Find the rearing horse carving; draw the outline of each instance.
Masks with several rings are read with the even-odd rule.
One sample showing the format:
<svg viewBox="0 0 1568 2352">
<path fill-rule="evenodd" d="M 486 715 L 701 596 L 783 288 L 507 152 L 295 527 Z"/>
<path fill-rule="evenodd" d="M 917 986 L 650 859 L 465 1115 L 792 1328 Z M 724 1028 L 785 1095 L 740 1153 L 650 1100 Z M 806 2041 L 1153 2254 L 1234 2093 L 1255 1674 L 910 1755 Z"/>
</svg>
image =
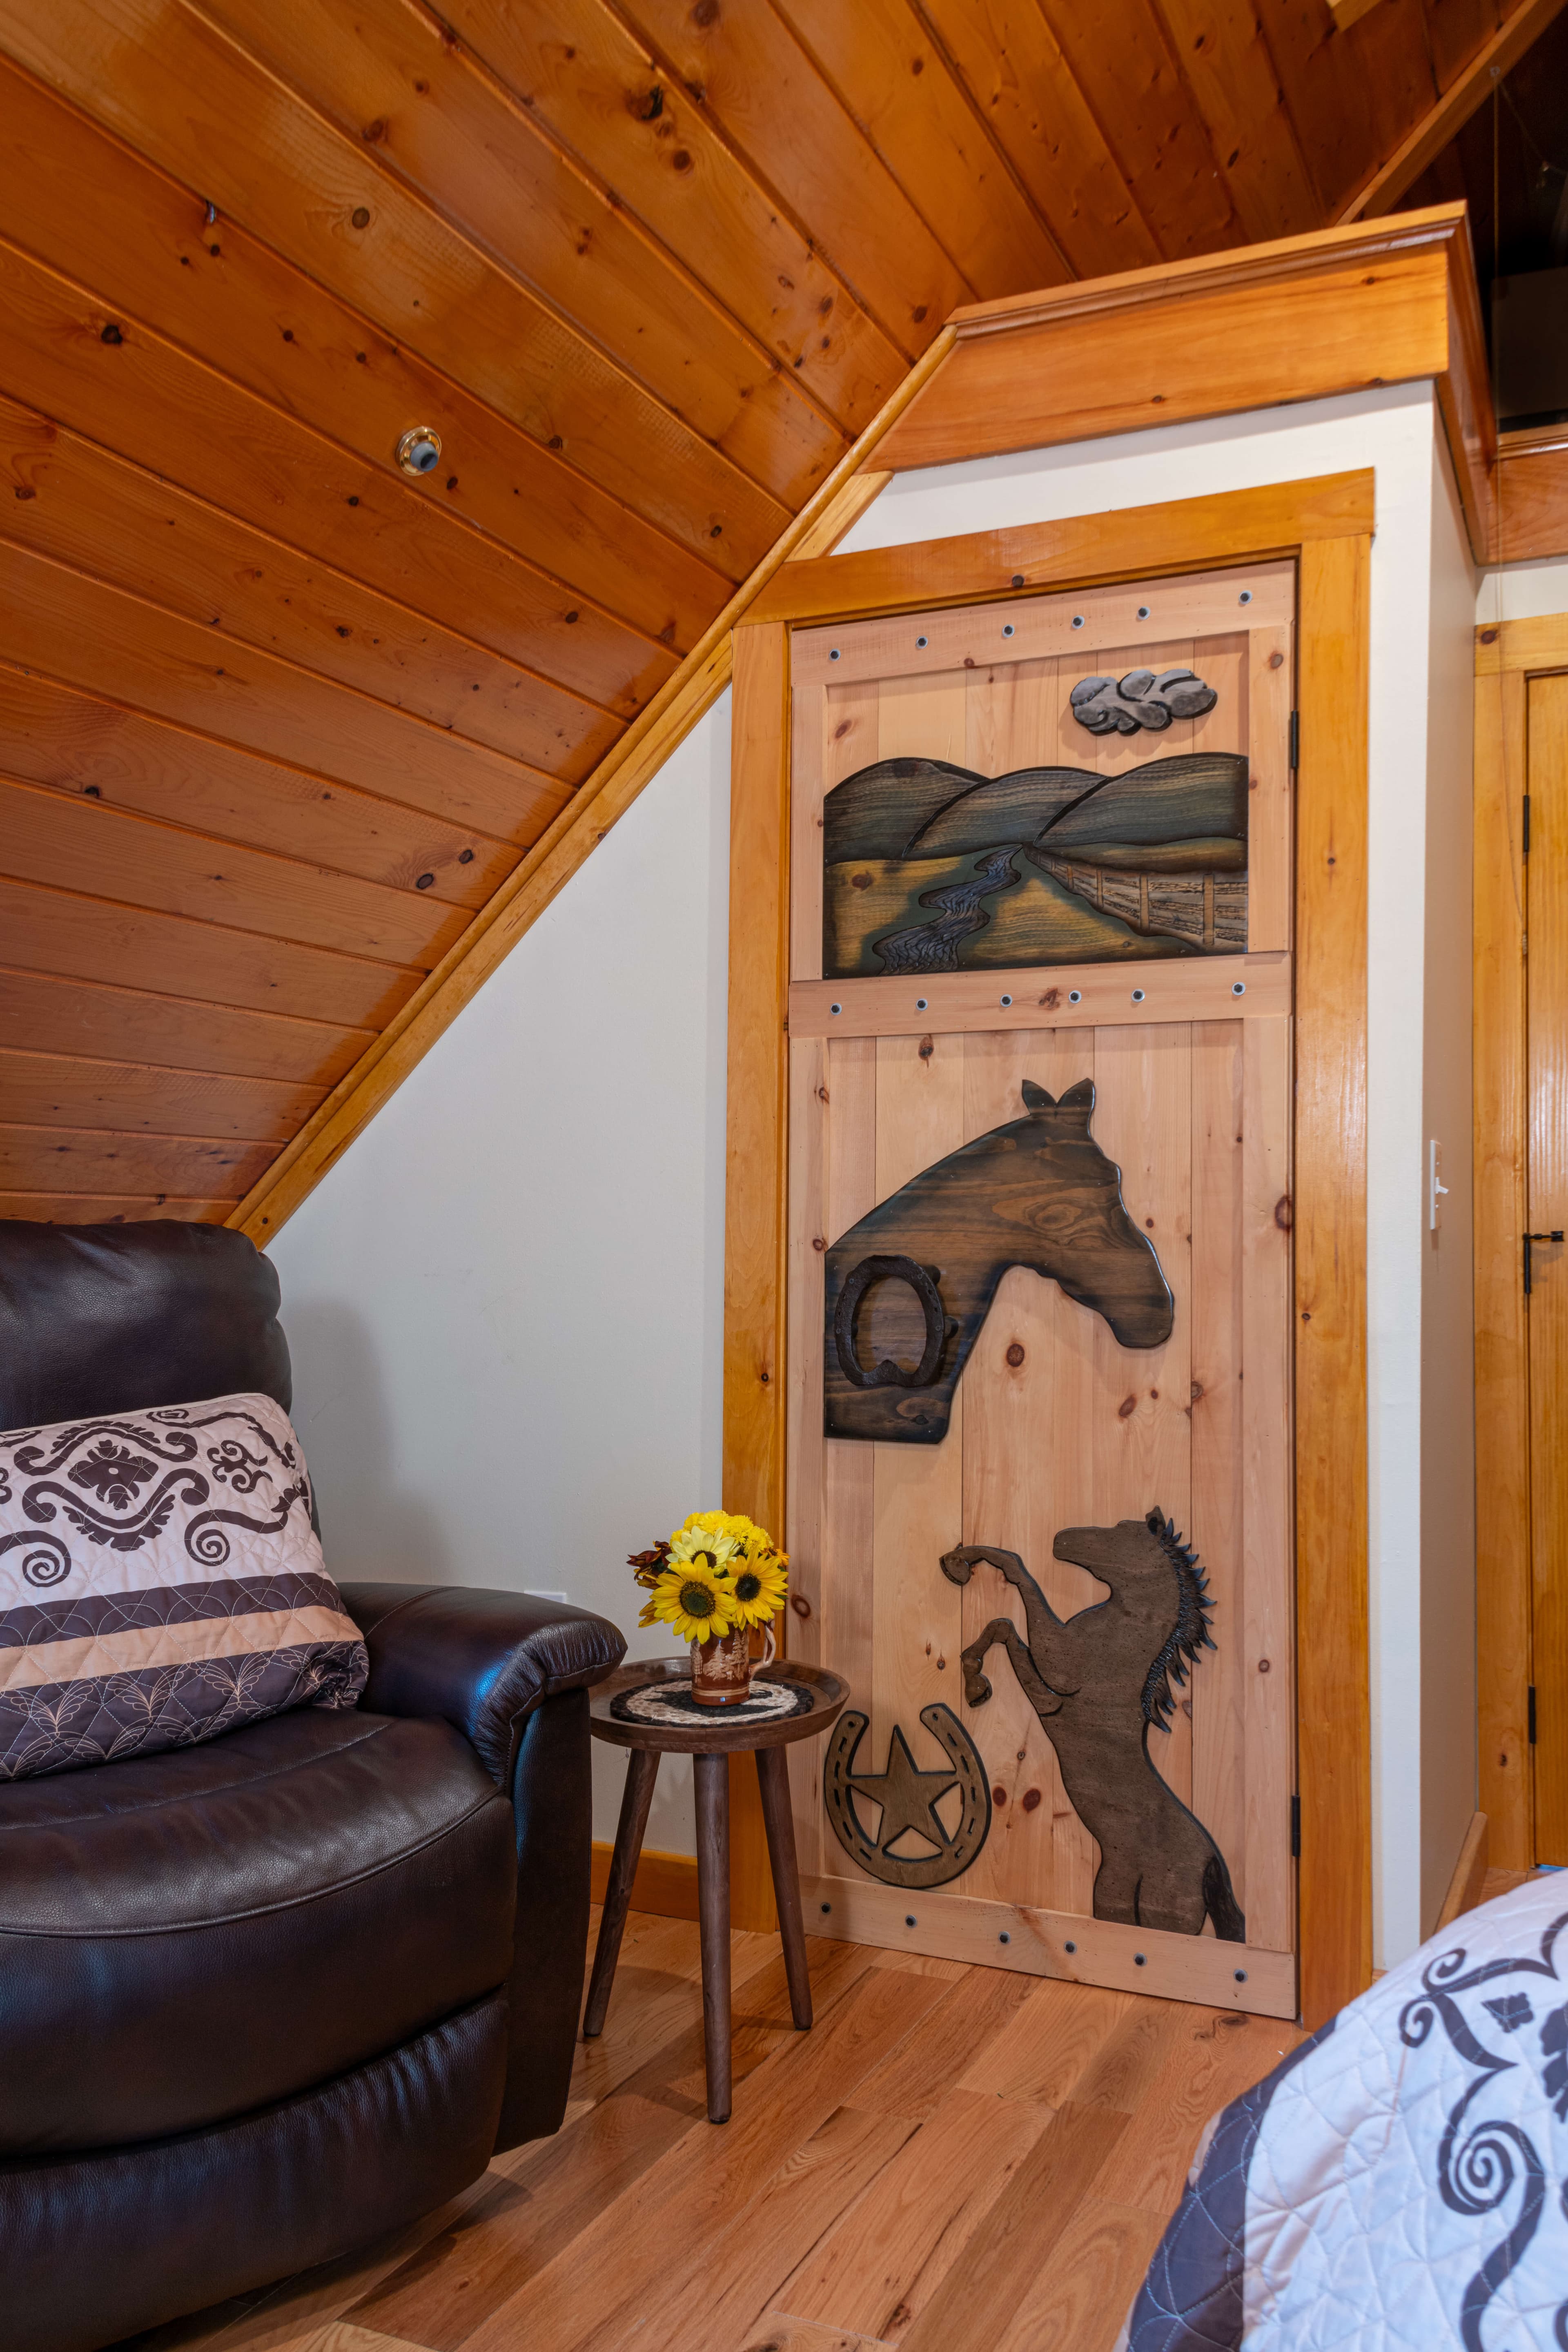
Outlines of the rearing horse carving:
<svg viewBox="0 0 1568 2352">
<path fill-rule="evenodd" d="M 993 1645 L 1006 1645 L 1017 1680 L 1056 1750 L 1068 1800 L 1101 1850 L 1092 1901 L 1096 1918 L 1196 1936 L 1210 1917 L 1218 1939 L 1244 1943 L 1247 1929 L 1224 1857 L 1208 1832 L 1171 1790 L 1147 1753 L 1150 1728 L 1169 1729 L 1173 1674 L 1179 1683 L 1204 1647 L 1215 1647 L 1208 1627 L 1212 1606 L 1199 1561 L 1157 1507 L 1143 1519 L 1061 1530 L 1054 1538 L 1054 1556 L 1080 1566 L 1110 1587 L 1110 1599 L 1060 1620 L 1015 1552 L 981 1546 L 962 1546 L 942 1556 L 942 1571 L 954 1584 L 967 1585 L 975 1561 L 989 1562 L 1022 1595 L 1027 1641 L 1008 1617 L 995 1617 L 962 1653 L 966 1703 L 977 1708 L 993 1695 L 983 1664 Z"/>
<path fill-rule="evenodd" d="M 1122 1347 L 1146 1349 L 1162 1345 L 1173 1329 L 1173 1299 L 1153 1249 L 1122 1204 L 1120 1171 L 1089 1135 L 1095 1085 L 1086 1078 L 1058 1099 L 1030 1080 L 1021 1086 L 1026 1116 L 983 1135 L 930 1166 L 843 1234 L 826 1255 L 825 1431 L 830 1436 L 920 1444 L 939 1444 L 947 1432 L 955 1387 L 1005 1273 L 1013 1265 L 1028 1266 L 1103 1317 Z M 867 1293 L 888 1280 L 907 1284 L 922 1311 L 925 1345 L 916 1366 L 860 1360 L 856 1325 Z"/>
</svg>

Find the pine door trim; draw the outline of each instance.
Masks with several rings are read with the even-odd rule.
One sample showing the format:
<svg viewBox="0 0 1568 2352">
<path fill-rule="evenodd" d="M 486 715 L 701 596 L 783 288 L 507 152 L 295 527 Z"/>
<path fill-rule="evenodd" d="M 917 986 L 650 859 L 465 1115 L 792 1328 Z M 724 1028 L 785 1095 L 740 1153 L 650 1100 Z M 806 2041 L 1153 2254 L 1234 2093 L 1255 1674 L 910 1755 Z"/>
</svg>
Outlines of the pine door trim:
<svg viewBox="0 0 1568 2352">
<path fill-rule="evenodd" d="M 1372 1792 L 1367 1584 L 1365 1099 L 1366 1094 L 1366 843 L 1371 479 L 1364 477 L 1310 481 L 1044 527 L 1071 539 L 1072 585 L 1252 560 L 1261 548 L 1299 561 L 1296 1124 L 1294 1217 L 1300 1995 L 1303 2019 L 1315 2027 L 1372 1981 Z M 735 628 L 725 1415 L 726 1500 L 751 1495 L 782 1514 L 784 1493 L 787 955 L 788 621 L 806 614 L 779 611 Z M 952 541 L 902 550 L 891 606 L 907 608 L 910 580 L 950 581 Z M 1340 528 L 1324 533 L 1325 505 L 1338 505 Z M 818 580 L 805 602 L 817 618 L 825 592 Z M 983 593 L 1007 592 L 988 568 Z"/>
<path fill-rule="evenodd" d="M 1567 614 L 1482 626 L 1476 632 L 1474 933 L 1475 1325 L 1479 1808 L 1488 1816 L 1491 1864 L 1500 1868 L 1528 1871 L 1535 1861 L 1534 1794 L 1528 1740 L 1531 1651 L 1528 1328 L 1522 1292 L 1521 1237 L 1526 1228 L 1528 1103 L 1522 797 L 1528 787 L 1528 703 L 1531 677 L 1568 668 Z"/>
</svg>

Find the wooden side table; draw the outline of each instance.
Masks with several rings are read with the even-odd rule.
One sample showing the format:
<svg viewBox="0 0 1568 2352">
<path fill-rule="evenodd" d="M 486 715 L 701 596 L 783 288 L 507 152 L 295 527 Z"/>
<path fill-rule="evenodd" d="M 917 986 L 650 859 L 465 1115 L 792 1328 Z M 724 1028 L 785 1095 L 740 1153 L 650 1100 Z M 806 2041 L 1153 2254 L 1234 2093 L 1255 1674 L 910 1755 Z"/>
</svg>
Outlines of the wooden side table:
<svg viewBox="0 0 1568 2352">
<path fill-rule="evenodd" d="M 729 1820 L 729 1757 L 734 1752 L 755 1752 L 794 2023 L 804 2032 L 813 2021 L 784 1746 L 828 1728 L 845 1702 L 848 1685 L 834 1674 L 807 1664 L 781 1662 L 760 1671 L 752 1682 L 782 1682 L 810 1692 L 811 1706 L 799 1714 L 735 1722 L 715 1709 L 710 1719 L 654 1724 L 625 1719 L 611 1712 L 617 1696 L 661 1683 L 689 1685 L 689 1659 L 684 1656 L 627 1664 L 591 1690 L 592 1736 L 631 1750 L 608 1884 L 604 1903 L 583 2029 L 584 2040 L 597 2037 L 603 2028 L 661 1753 L 685 1753 L 693 1756 L 697 1816 L 698 1873 L 709 2121 L 727 2122 L 731 2107 Z"/>
</svg>

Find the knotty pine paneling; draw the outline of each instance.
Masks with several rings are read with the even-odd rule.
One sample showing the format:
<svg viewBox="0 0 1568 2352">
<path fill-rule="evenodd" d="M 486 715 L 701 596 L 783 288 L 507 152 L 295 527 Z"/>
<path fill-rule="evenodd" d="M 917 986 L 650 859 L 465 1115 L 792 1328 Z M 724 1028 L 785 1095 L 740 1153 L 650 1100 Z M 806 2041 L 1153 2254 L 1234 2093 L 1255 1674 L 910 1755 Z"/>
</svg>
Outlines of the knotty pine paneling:
<svg viewBox="0 0 1568 2352">
<path fill-rule="evenodd" d="M 0 1190 L 0 1216 L 65 1224 L 132 1222 L 149 1217 L 190 1222 L 222 1222 L 231 1205 L 226 1199 L 191 1199 L 162 1193 L 125 1194 L 74 1194 L 68 1192 L 31 1192 Z"/>
<path fill-rule="evenodd" d="M 322 1087 L 47 1054 L 0 1049 L 0 1097 L 12 1121 L 41 1127 L 110 1129 L 126 1134 L 183 1136 L 198 1129 L 216 1139 L 281 1142 L 288 1139 L 323 1097 Z"/>
<path fill-rule="evenodd" d="M 628 647 L 621 632 L 601 646 L 597 674 L 582 695 L 547 685 L 536 673 L 278 543 L 20 405 L 0 400 L 0 463 L 22 496 L 7 517 L 7 536 L 30 551 L 98 575 L 195 622 L 276 654 L 359 692 L 510 757 L 568 772 L 575 754 L 595 757 L 619 730 L 606 705 L 641 706 L 675 666 L 661 648 Z M 631 686 L 624 687 L 629 651 L 638 659 Z"/>
<path fill-rule="evenodd" d="M 119 300 L 192 353 L 386 472 L 389 453 L 411 418 L 433 425 L 461 461 L 418 484 L 426 504 L 484 531 L 519 558 L 516 604 L 525 611 L 545 580 L 555 649 L 563 662 L 574 657 L 563 617 L 574 600 L 562 583 L 592 584 L 605 610 L 679 653 L 700 635 L 720 583 L 744 571 L 743 551 L 721 536 L 691 553 L 595 484 L 563 457 L 485 404 L 295 268 L 231 217 L 208 225 L 203 200 L 0 58 L 0 103 L 9 135 L 0 156 L 0 206 L 9 235 L 33 256 L 70 278 L 80 274 L 86 255 L 98 257 L 93 281 L 112 287 Z M 580 611 L 580 639 L 593 634 Z"/>
<path fill-rule="evenodd" d="M 1487 0 L 1408 0 L 1334 34 L 1242 0 L 1219 23 L 1194 0 L 1105 0 L 1092 35 L 1057 0 L 800 0 L 696 10 L 684 0 L 557 0 L 546 14 L 460 0 L 441 14 L 398 0 L 0 0 L 0 587 L 8 616 L 0 677 L 0 1032 L 9 1051 L 305 1088 L 335 1084 L 616 742 L 957 305 L 1323 225 L 1468 72 L 1495 26 Z M 232 1195 L 195 1171 L 82 1178 L 51 1165 L 14 1179 L 13 1200 L 173 1202 L 199 1215 Z M 439 465 L 413 480 L 394 461 L 410 425 L 440 433 Z M 103 1078 L 103 1102 L 136 1100 L 134 1081 Z"/>
<path fill-rule="evenodd" d="M 110 898 L 425 971 L 434 964 L 464 927 L 468 914 L 425 893 L 393 889 L 299 862 L 205 839 L 201 835 L 114 811 L 91 799 L 33 788 L 0 777 L 0 871 L 16 879 L 51 884 L 67 877 L 77 887 Z"/>
<path fill-rule="evenodd" d="M 234 215 L 290 261 L 544 441 L 558 439 L 575 464 L 636 509 L 700 549 L 714 522 L 762 553 L 791 509 L 511 275 L 500 268 L 375 155 L 376 142 L 344 133 L 292 96 L 238 44 L 188 7 L 163 8 L 157 0 L 118 0 L 111 13 L 93 0 L 62 0 L 41 16 L 19 0 L 0 5 L 0 45 L 217 208 Z"/>
<path fill-rule="evenodd" d="M 428 871 L 428 896 L 465 907 L 481 906 L 517 860 L 511 844 L 363 792 L 340 781 L 277 761 L 0 662 L 0 719 L 5 761 L 15 779 L 88 797 L 103 805 L 167 821 L 210 837 L 279 853 L 392 888 L 413 889 Z"/>
<path fill-rule="evenodd" d="M 203 1004 L 379 1030 L 413 994 L 422 975 L 418 971 L 232 928 L 226 923 L 172 915 L 117 901 L 110 895 L 118 879 L 111 868 L 105 877 L 106 894 L 20 883 L 0 875 L 0 933 L 10 966 L 27 971 L 122 985 L 130 982 Z"/>
<path fill-rule="evenodd" d="M 296 664 L 286 664 L 210 625 L 205 628 L 141 596 L 128 596 L 78 568 L 36 555 L 0 536 L 0 599 L 7 610 L 6 647 L 12 660 L 258 751 L 395 797 L 448 819 L 502 834 L 539 829 L 567 795 L 551 774 L 344 688 Z M 563 713 L 536 711 L 532 751 L 576 781 L 616 731 L 607 716 L 595 713 L 576 742 Z"/>
<path fill-rule="evenodd" d="M 59 1192 L 81 1195 L 118 1191 L 128 1195 L 166 1194 L 227 1201 L 239 1198 L 277 1153 L 275 1141 L 238 1142 L 200 1136 L 144 1136 L 103 1129 L 87 1130 L 0 1123 L 0 1190 Z"/>
<path fill-rule="evenodd" d="M 637 677 L 648 648 L 555 584 L 542 580 L 447 509 L 447 476 L 419 484 L 327 442 L 277 406 L 200 366 L 130 307 L 117 289 L 106 294 L 0 245 L 0 285 L 9 319 L 4 387 L 30 405 L 269 532 L 288 515 L 290 539 L 304 551 L 459 632 L 484 634 L 492 649 L 550 677 L 561 664 L 601 692 L 616 673 L 599 667 L 620 642 L 623 674 Z M 420 406 L 411 421 L 430 423 Z"/>
<path fill-rule="evenodd" d="M 343 1075 L 376 1034 L 374 1029 L 299 1019 L 118 986 L 90 984 L 0 966 L 0 1045 L 41 1053 L 141 1064 L 159 1054 L 176 1069 L 297 1082 L 324 1093 Z"/>
</svg>

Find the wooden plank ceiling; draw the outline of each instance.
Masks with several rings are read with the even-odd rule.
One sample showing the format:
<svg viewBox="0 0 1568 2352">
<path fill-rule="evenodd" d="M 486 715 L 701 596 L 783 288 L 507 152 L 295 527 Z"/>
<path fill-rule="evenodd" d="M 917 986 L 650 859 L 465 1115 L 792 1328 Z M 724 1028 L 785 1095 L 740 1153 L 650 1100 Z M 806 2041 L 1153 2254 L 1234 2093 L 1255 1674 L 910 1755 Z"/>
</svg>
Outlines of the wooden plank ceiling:
<svg viewBox="0 0 1568 2352">
<path fill-rule="evenodd" d="M 1344 30 L 1323 0 L 0 0 L 0 1213 L 41 1217 L 226 1216 L 653 696 L 958 304 L 1319 227 L 1338 217 L 1498 32 L 1493 0 L 1383 0 Z M 421 479 L 398 471 L 396 442 L 413 425 L 440 434 L 441 463 Z"/>
</svg>

